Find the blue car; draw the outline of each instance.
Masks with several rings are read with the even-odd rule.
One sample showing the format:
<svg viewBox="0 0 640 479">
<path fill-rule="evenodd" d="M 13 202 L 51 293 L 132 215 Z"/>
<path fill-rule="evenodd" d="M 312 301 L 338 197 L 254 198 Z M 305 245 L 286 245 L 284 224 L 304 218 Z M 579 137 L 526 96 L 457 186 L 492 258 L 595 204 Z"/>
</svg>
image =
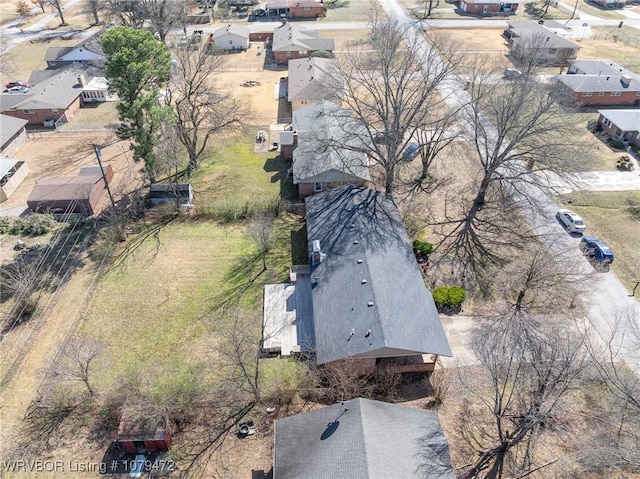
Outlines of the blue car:
<svg viewBox="0 0 640 479">
<path fill-rule="evenodd" d="M 606 243 L 592 236 L 584 236 L 581 241 L 580 246 L 583 252 L 603 264 L 611 264 L 614 260 L 614 256 L 611 250 Z"/>
<path fill-rule="evenodd" d="M 419 144 L 417 143 L 411 142 L 407 147 L 403 153 L 403 157 L 402 155 L 403 160 L 407 161 L 411 161 L 412 160 L 418 155 L 419 151 Z"/>
</svg>

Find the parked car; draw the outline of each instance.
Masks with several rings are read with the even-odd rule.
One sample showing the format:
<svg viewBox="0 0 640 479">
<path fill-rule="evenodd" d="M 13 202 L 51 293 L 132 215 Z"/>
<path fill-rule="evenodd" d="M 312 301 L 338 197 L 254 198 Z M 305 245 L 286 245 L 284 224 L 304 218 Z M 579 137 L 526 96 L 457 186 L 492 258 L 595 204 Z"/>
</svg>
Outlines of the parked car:
<svg viewBox="0 0 640 479">
<path fill-rule="evenodd" d="M 15 86 L 5 90 L 5 92 L 10 93 L 27 93 L 29 92 L 31 88 L 30 87 L 20 86 Z"/>
<path fill-rule="evenodd" d="M 503 78 L 507 80 L 515 80 L 519 79 L 522 75 L 522 73 L 520 70 L 511 68 L 506 68 L 503 74 Z"/>
<path fill-rule="evenodd" d="M 402 157 L 402 159 L 406 161 L 410 161 L 412 160 L 418 155 L 419 151 L 419 144 L 417 143 L 411 142 L 404 151 Z"/>
<path fill-rule="evenodd" d="M 5 88 L 8 89 L 15 87 L 24 87 L 31 88 L 33 85 L 29 83 L 21 81 L 13 81 L 5 84 Z"/>
<path fill-rule="evenodd" d="M 614 260 L 614 256 L 611 250 L 606 243 L 594 237 L 588 236 L 584 236 L 581 241 L 580 246 L 581 249 L 585 254 L 601 263 L 606 265 L 611 264 Z"/>
<path fill-rule="evenodd" d="M 581 234 L 585 231 L 586 227 L 585 223 L 579 215 L 569 210 L 561 209 L 557 211 L 556 217 L 564 227 L 568 233 L 579 233 Z"/>
</svg>

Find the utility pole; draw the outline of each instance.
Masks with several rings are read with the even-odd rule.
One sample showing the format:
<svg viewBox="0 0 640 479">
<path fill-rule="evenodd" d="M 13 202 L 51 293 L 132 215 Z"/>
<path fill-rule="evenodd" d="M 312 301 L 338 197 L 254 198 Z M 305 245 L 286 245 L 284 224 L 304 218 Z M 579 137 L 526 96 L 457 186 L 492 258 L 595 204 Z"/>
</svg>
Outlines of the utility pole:
<svg viewBox="0 0 640 479">
<path fill-rule="evenodd" d="M 101 171 L 102 177 L 110 199 L 112 205 L 115 209 L 115 202 L 113 197 L 107 180 L 105 174 L 103 166 L 101 160 L 102 153 L 100 147 L 95 144 L 92 144 L 98 163 Z"/>
</svg>

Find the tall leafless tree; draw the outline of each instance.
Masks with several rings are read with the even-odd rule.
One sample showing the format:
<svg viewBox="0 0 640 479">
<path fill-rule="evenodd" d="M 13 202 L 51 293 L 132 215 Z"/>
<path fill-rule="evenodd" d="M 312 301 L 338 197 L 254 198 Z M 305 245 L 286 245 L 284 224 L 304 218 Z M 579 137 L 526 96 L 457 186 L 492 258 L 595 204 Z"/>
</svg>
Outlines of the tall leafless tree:
<svg viewBox="0 0 640 479">
<path fill-rule="evenodd" d="M 185 3 L 179 0 L 136 0 L 137 5 L 143 17 L 147 20 L 154 31 L 162 42 L 166 42 L 166 37 L 170 30 L 183 25 L 185 20 Z"/>
<path fill-rule="evenodd" d="M 43 14 L 44 12 L 45 14 L 45 5 L 49 4 L 48 0 L 31 0 L 31 3 L 41 8 Z"/>
<path fill-rule="evenodd" d="M 108 346 L 104 343 L 85 336 L 77 336 L 69 339 L 67 343 L 63 346 L 59 372 L 63 374 L 67 379 L 83 382 L 92 398 L 94 394 L 94 390 L 91 384 L 90 377 L 92 363 L 99 354 Z"/>
<path fill-rule="evenodd" d="M 392 194 L 400 180 L 404 153 L 411 142 L 420 142 L 420 147 L 424 147 L 417 134 L 442 120 L 441 115 L 451 114 L 438 90 L 458 63 L 455 44 L 444 37 L 432 37 L 434 48 L 422 48 L 422 31 L 403 25 L 394 17 L 387 19 L 373 18 L 368 40 L 350 45 L 348 53 L 338 56 L 338 68 L 324 81 L 341 101 L 342 105 L 350 110 L 345 135 L 355 137 L 350 141 L 326 139 L 329 148 L 367 152 L 380 185 L 387 193 Z M 354 129 L 354 121 L 359 127 Z"/>
<path fill-rule="evenodd" d="M 182 47 L 174 50 L 174 57 L 177 61 L 177 65 L 172 74 L 168 101 L 174 105 L 177 120 L 176 127 L 179 138 L 187 151 L 189 159 L 188 166 L 189 171 L 195 171 L 199 166 L 208 143 L 213 135 L 242 127 L 248 108 L 242 101 L 216 87 L 214 82 L 215 74 L 224 64 L 224 57 L 208 53 L 204 50 L 194 51 L 187 47 Z"/>
<path fill-rule="evenodd" d="M 64 8 L 62 0 L 48 0 L 50 5 L 56 10 L 60 19 L 60 24 L 62 25 L 66 25 L 66 23 L 63 15 L 64 11 Z"/>
<path fill-rule="evenodd" d="M 129 1 L 115 0 L 103 0 L 102 9 L 107 20 L 116 22 L 120 25 L 125 26 L 129 26 L 133 28 L 142 28 L 145 18 L 137 1 L 133 0 Z"/>
<path fill-rule="evenodd" d="M 267 267 L 266 262 L 266 256 L 272 245 L 272 237 L 274 217 L 270 212 L 258 212 L 252 217 L 247 226 L 247 235 L 251 238 L 258 248 L 262 259 L 263 271 L 266 271 Z"/>
<path fill-rule="evenodd" d="M 94 25 L 100 24 L 100 12 L 104 9 L 104 4 L 103 0 L 85 0 L 84 7 L 85 12 L 91 17 Z"/>
<path fill-rule="evenodd" d="M 575 384 L 588 364 L 586 350 L 580 336 L 554 323 L 544 323 L 520 311 L 511 310 L 497 318 L 486 319 L 473 333 L 471 346 L 480 364 L 480 372 L 474 370 L 474 381 L 482 380 L 482 387 L 472 383 L 461 372 L 461 379 L 471 398 L 467 401 L 460 427 L 465 438 L 477 454 L 472 463 L 461 471 L 460 478 L 467 479 L 481 477 L 495 479 L 503 477 L 507 464 L 511 465 L 509 474 L 523 474 L 539 467 L 535 462 L 534 453 L 536 441 L 542 428 L 551 427 L 560 413 L 563 399 Z"/>
</svg>

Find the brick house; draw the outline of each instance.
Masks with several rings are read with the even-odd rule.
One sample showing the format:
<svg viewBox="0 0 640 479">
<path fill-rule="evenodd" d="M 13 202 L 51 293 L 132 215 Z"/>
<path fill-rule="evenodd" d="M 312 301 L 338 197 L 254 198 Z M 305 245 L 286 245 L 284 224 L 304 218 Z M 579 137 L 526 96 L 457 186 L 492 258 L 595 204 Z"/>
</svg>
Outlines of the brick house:
<svg viewBox="0 0 640 479">
<path fill-rule="evenodd" d="M 598 126 L 600 130 L 606 133 L 613 139 L 629 143 L 636 146 L 640 146 L 640 109 L 631 109 L 627 110 L 598 110 L 599 115 L 598 122 Z"/>
<path fill-rule="evenodd" d="M 640 105 L 640 79 L 626 75 L 583 75 L 570 74 L 566 75 L 557 75 L 556 78 L 561 87 L 570 95 L 576 103 L 583 106 L 602 105 Z"/>
<path fill-rule="evenodd" d="M 519 1 L 506 2 L 498 0 L 460 0 L 460 10 L 466 13 L 480 15 L 515 15 L 519 5 Z"/>
<path fill-rule="evenodd" d="M 39 83 L 26 94 L 12 94 L 8 93 L 0 95 L 0 113 L 17 118 L 27 120 L 30 125 L 41 125 L 46 122 L 63 120 L 68 121 L 81 105 L 81 96 L 83 92 L 82 78 L 75 71 L 70 70 L 60 72 Z"/>
<path fill-rule="evenodd" d="M 273 16 L 280 17 L 284 15 L 288 18 L 316 18 L 326 16 L 327 7 L 323 5 L 321 1 L 311 0 L 267 0 L 265 8 L 268 16 Z"/>
<path fill-rule="evenodd" d="M 330 59 L 313 57 L 309 58 L 290 60 L 288 66 L 288 88 L 287 97 L 292 106 L 292 112 L 308 104 L 317 101 L 325 99 L 333 101 L 337 101 L 337 96 L 332 92 L 330 84 L 333 78 L 337 77 L 337 63 L 335 59 Z"/>
<path fill-rule="evenodd" d="M 330 53 L 335 49 L 333 39 L 325 39 L 319 38 L 318 32 L 314 30 L 310 30 L 301 25 L 284 22 L 281 26 L 277 27 L 274 31 L 271 48 L 274 54 L 275 60 L 277 64 L 287 64 L 289 60 L 293 59 L 310 57 L 315 51 L 326 51 Z"/>
</svg>

